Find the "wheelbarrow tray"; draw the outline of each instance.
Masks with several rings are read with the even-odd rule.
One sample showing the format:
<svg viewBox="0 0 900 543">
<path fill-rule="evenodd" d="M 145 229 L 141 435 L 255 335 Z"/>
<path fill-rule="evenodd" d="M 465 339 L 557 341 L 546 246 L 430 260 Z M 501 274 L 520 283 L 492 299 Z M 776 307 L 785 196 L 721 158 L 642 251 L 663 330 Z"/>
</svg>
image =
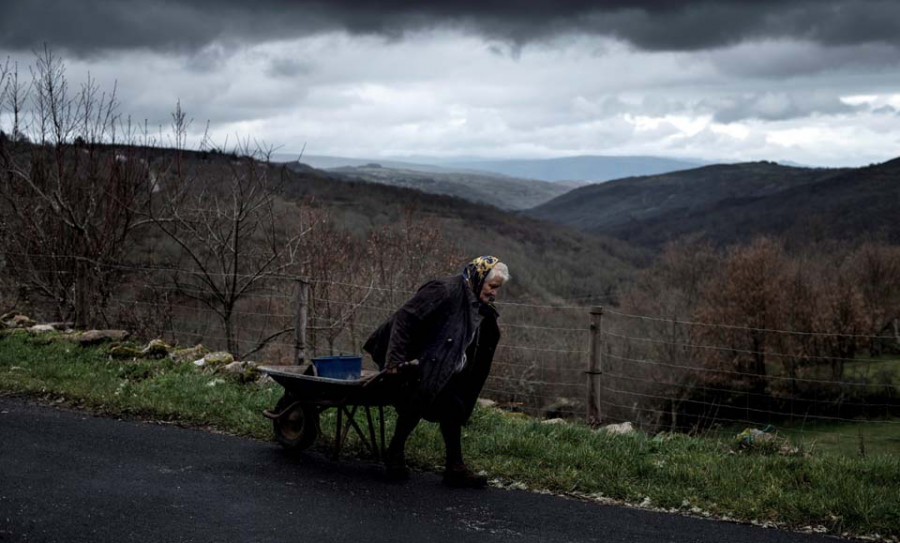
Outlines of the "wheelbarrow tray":
<svg viewBox="0 0 900 543">
<path fill-rule="evenodd" d="M 338 456 L 347 433 L 352 428 L 366 446 L 379 456 L 383 455 L 385 438 L 384 406 L 390 405 L 402 390 L 406 380 L 380 372 L 363 370 L 359 379 L 345 380 L 328 378 L 312 375 L 312 367 L 308 366 L 260 366 L 259 370 L 268 375 L 285 389 L 285 393 L 279 401 L 274 411 L 265 411 L 264 415 L 272 420 L 276 438 L 285 447 L 292 450 L 302 450 L 312 445 L 318 432 L 319 413 L 332 406 L 337 411 L 334 450 L 334 457 Z M 365 411 L 368 435 L 354 420 L 354 414 L 360 405 Z M 377 441 L 370 407 L 378 407 L 380 446 Z M 342 421 L 345 417 L 347 423 L 342 432 Z"/>
<path fill-rule="evenodd" d="M 398 383 L 393 379 L 378 378 L 379 372 L 363 370 L 360 378 L 353 380 L 332 379 L 308 374 L 310 366 L 306 366 L 260 366 L 259 370 L 268 375 L 279 384 L 295 399 L 302 402 L 323 405 L 352 404 L 356 405 L 385 406 L 389 404 Z"/>
</svg>

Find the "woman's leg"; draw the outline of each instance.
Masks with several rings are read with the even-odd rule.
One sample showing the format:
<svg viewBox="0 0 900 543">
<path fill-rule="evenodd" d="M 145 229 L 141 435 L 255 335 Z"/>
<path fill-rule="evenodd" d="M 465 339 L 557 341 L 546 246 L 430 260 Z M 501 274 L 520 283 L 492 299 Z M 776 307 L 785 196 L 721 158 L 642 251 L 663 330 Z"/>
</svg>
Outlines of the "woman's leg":
<svg viewBox="0 0 900 543">
<path fill-rule="evenodd" d="M 448 418 L 440 420 L 440 428 L 445 443 L 446 455 L 446 467 L 449 469 L 456 466 L 464 466 L 461 445 L 461 425 L 457 422 Z"/>
<path fill-rule="evenodd" d="M 473 472 L 464 464 L 461 446 L 461 431 L 462 425 L 457 418 L 446 417 L 441 419 L 440 426 L 446 449 L 446 466 L 443 481 L 447 486 L 467 488 L 481 488 L 487 484 L 487 477 Z"/>
<path fill-rule="evenodd" d="M 405 445 L 407 440 L 421 419 L 421 414 L 413 410 L 403 410 L 398 412 L 398 417 L 395 426 L 395 430 L 388 449 L 388 456 L 390 457 L 392 452 L 402 456 L 405 449 Z"/>
<path fill-rule="evenodd" d="M 405 445 L 407 440 L 421 419 L 421 415 L 417 410 L 405 409 L 399 411 L 394 433 L 387 451 L 386 452 L 385 462 L 388 476 L 393 479 L 401 480 L 409 477 L 409 472 L 405 460 Z"/>
</svg>

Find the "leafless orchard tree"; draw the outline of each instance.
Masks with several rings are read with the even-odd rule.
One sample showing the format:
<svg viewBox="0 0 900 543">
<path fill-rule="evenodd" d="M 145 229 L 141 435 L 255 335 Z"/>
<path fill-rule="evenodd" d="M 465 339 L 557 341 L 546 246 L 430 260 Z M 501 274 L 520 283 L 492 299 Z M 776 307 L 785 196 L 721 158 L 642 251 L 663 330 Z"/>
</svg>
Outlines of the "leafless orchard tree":
<svg viewBox="0 0 900 543">
<path fill-rule="evenodd" d="M 423 215 L 416 207 L 407 207 L 399 220 L 394 224 L 372 229 L 367 240 L 368 249 L 367 259 L 371 262 L 376 283 L 389 289 L 383 297 L 387 304 L 398 305 L 410 297 L 409 291 L 414 290 L 426 280 L 454 271 L 463 264 L 464 256 L 455 242 L 445 237 L 441 226 L 436 219 Z"/>
<path fill-rule="evenodd" d="M 11 138 L 0 146 L 0 201 L 4 217 L 0 234 L 0 249 L 5 255 L 6 270 L 32 296 L 52 303 L 55 318 L 74 319 L 79 326 L 104 321 L 106 301 L 122 272 L 115 267 L 128 249 L 126 240 L 145 223 L 133 213 L 146 194 L 147 162 L 131 147 L 114 147 L 116 125 L 119 120 L 115 91 L 103 92 L 91 77 L 75 93 L 70 89 L 63 62 L 48 47 L 38 54 L 31 69 L 31 83 L 27 87 L 19 83 L 18 67 L 7 69 L 3 108 L 11 113 Z"/>
<path fill-rule="evenodd" d="M 425 280 L 446 274 L 463 260 L 453 243 L 445 239 L 436 220 L 421 216 L 414 208 L 405 209 L 401 219 L 393 224 L 372 228 L 363 239 L 341 228 L 331 212 L 319 209 L 316 219 L 319 225 L 302 242 L 304 258 L 301 271 L 310 281 L 311 303 L 310 343 L 315 353 L 324 350 L 328 354 L 358 350 L 368 334 L 399 306 Z"/>
<path fill-rule="evenodd" d="M 900 263 L 897 247 L 876 243 L 840 246 L 804 247 L 804 251 L 790 252 L 781 239 L 760 238 L 724 251 L 701 245 L 680 243 L 669 245 L 659 262 L 641 274 L 622 298 L 622 310 L 628 314 L 656 316 L 651 319 L 627 319 L 611 321 L 620 328 L 611 331 L 639 340 L 611 339 L 616 355 L 626 359 L 660 361 L 661 365 L 610 361 L 611 372 L 626 375 L 628 380 L 612 381 L 614 387 L 649 396 L 640 406 L 653 415 L 644 416 L 644 423 L 681 426 L 680 421 L 699 420 L 700 426 L 722 415 L 722 410 L 746 408 L 771 412 L 794 408 L 838 411 L 843 401 L 865 402 L 864 396 L 849 401 L 841 384 L 848 379 L 859 379 L 859 371 L 848 376 L 845 368 L 857 359 L 900 350 L 900 344 L 890 337 L 900 292 L 896 285 Z"/>
<path fill-rule="evenodd" d="M 339 227 L 330 211 L 317 208 L 308 218 L 317 224 L 310 236 L 304 239 L 302 246 L 304 258 L 300 271 L 310 282 L 310 322 L 307 329 L 313 356 L 321 353 L 323 341 L 326 354 L 351 350 L 349 346 L 356 343 L 356 333 L 358 329 L 357 312 L 373 295 L 371 265 L 365 257 L 365 248 L 361 240 Z M 350 337 L 341 348 L 337 343 L 346 330 Z"/>
<path fill-rule="evenodd" d="M 873 354 L 879 354 L 886 349 L 900 350 L 900 247 L 871 242 L 866 242 L 853 253 L 850 264 L 854 282 L 860 285 L 866 314 L 870 317 L 872 327 L 869 333 L 873 336 L 894 336 L 894 341 L 872 340 L 868 347 Z"/>
<path fill-rule="evenodd" d="M 239 302 L 271 285 L 272 280 L 292 271 L 299 263 L 301 241 L 310 231 L 311 227 L 290 219 L 291 214 L 300 214 L 300 209 L 279 199 L 285 171 L 273 167 L 268 161 L 269 151 L 244 145 L 230 158 L 222 154 L 217 160 L 198 167 L 200 161 L 194 155 L 184 152 L 185 136 L 189 122 L 179 103 L 173 116 L 172 130 L 176 144 L 175 149 L 166 160 L 154 165 L 152 174 L 155 192 L 146 210 L 147 216 L 175 245 L 164 258 L 172 269 L 170 280 L 181 293 L 204 304 L 220 318 L 228 351 L 240 356 L 235 314 Z"/>
</svg>

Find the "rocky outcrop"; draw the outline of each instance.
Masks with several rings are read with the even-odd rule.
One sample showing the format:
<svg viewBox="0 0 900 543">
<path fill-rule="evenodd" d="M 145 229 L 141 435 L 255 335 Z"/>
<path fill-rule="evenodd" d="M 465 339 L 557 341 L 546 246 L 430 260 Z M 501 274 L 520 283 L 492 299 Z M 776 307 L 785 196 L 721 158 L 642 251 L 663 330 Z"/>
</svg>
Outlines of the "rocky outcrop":
<svg viewBox="0 0 900 543">
<path fill-rule="evenodd" d="M 111 358 L 118 359 L 135 359 L 141 357 L 140 351 L 135 347 L 128 345 L 113 345 L 108 349 L 107 353 Z"/>
<path fill-rule="evenodd" d="M 601 427 L 598 431 L 599 431 L 614 435 L 622 435 L 634 433 L 635 431 L 631 422 L 625 422 L 618 424 L 612 424 L 605 426 Z"/>
<path fill-rule="evenodd" d="M 235 361 L 222 367 L 220 371 L 234 375 L 241 383 L 246 383 L 258 380 L 261 374 L 261 372 L 257 369 L 258 365 L 256 362 L 248 361 Z"/>
<path fill-rule="evenodd" d="M 99 344 L 108 341 L 122 341 L 129 336 L 129 332 L 124 330 L 89 330 L 78 335 L 76 340 L 83 346 L 87 346 Z"/>
<path fill-rule="evenodd" d="M 194 365 L 200 367 L 212 367 L 214 368 L 226 366 L 234 362 L 234 356 L 230 353 L 223 351 L 214 352 L 208 353 L 200 359 L 193 361 Z"/>
<path fill-rule="evenodd" d="M 176 362 L 181 363 L 192 362 L 203 359 L 209 351 L 206 347 L 201 344 L 198 344 L 192 347 L 177 349 L 171 352 L 171 358 Z"/>
<path fill-rule="evenodd" d="M 543 407 L 541 411 L 542 418 L 547 419 L 561 418 L 570 417 L 578 410 L 578 406 L 574 400 L 568 398 L 561 397 L 557 398 L 551 403 Z"/>
<path fill-rule="evenodd" d="M 551 419 L 541 420 L 541 424 L 549 425 L 553 425 L 566 424 L 566 420 L 562 418 L 553 418 Z"/>
<path fill-rule="evenodd" d="M 8 313 L 0 317 L 0 323 L 6 328 L 30 328 L 38 324 L 37 322 L 25 315 L 17 313 Z"/>
<path fill-rule="evenodd" d="M 206 373 L 218 374 L 225 378 L 218 378 L 213 382 L 217 384 L 235 380 L 241 383 L 257 383 L 264 385 L 273 381 L 258 369 L 259 364 L 252 361 L 235 361 L 234 355 L 225 351 L 210 352 L 203 344 L 178 349 L 161 339 L 153 339 L 142 347 L 128 340 L 131 332 L 116 329 L 77 331 L 70 330 L 71 323 L 66 322 L 38 324 L 28 317 L 18 313 L 10 312 L 0 317 L 0 335 L 45 336 L 41 338 L 32 337 L 30 341 L 34 344 L 39 340 L 42 344 L 51 343 L 58 340 L 75 342 L 83 346 L 92 346 L 107 343 L 104 350 L 109 359 L 138 362 L 150 359 L 164 359 L 168 357 L 179 363 L 191 363 Z"/>
<path fill-rule="evenodd" d="M 168 357 L 173 348 L 170 346 L 161 339 L 154 339 L 149 342 L 146 347 L 143 348 L 140 353 L 144 358 L 152 358 L 159 359 Z"/>
</svg>

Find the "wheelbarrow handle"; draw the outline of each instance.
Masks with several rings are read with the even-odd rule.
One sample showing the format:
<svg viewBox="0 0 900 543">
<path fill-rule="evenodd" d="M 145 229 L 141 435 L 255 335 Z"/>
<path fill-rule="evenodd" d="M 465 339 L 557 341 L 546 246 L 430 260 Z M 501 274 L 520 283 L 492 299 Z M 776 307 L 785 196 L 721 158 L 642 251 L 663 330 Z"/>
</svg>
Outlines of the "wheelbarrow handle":
<svg viewBox="0 0 900 543">
<path fill-rule="evenodd" d="M 374 383 L 383 380 L 384 376 L 390 374 L 387 369 L 383 369 L 376 374 L 365 381 L 360 387 L 364 389 L 368 387 Z"/>
<path fill-rule="evenodd" d="M 279 419 L 288 413 L 298 405 L 302 402 L 299 401 L 295 401 L 288 406 L 279 413 L 273 412 L 275 411 L 265 410 L 263 411 L 263 415 L 267 418 L 274 420 Z"/>
<path fill-rule="evenodd" d="M 401 375 L 405 369 L 419 366 L 419 359 L 415 359 L 402 364 L 390 367 L 386 367 L 370 378 L 361 387 L 365 388 L 376 382 L 383 380 L 386 375 Z"/>
</svg>

